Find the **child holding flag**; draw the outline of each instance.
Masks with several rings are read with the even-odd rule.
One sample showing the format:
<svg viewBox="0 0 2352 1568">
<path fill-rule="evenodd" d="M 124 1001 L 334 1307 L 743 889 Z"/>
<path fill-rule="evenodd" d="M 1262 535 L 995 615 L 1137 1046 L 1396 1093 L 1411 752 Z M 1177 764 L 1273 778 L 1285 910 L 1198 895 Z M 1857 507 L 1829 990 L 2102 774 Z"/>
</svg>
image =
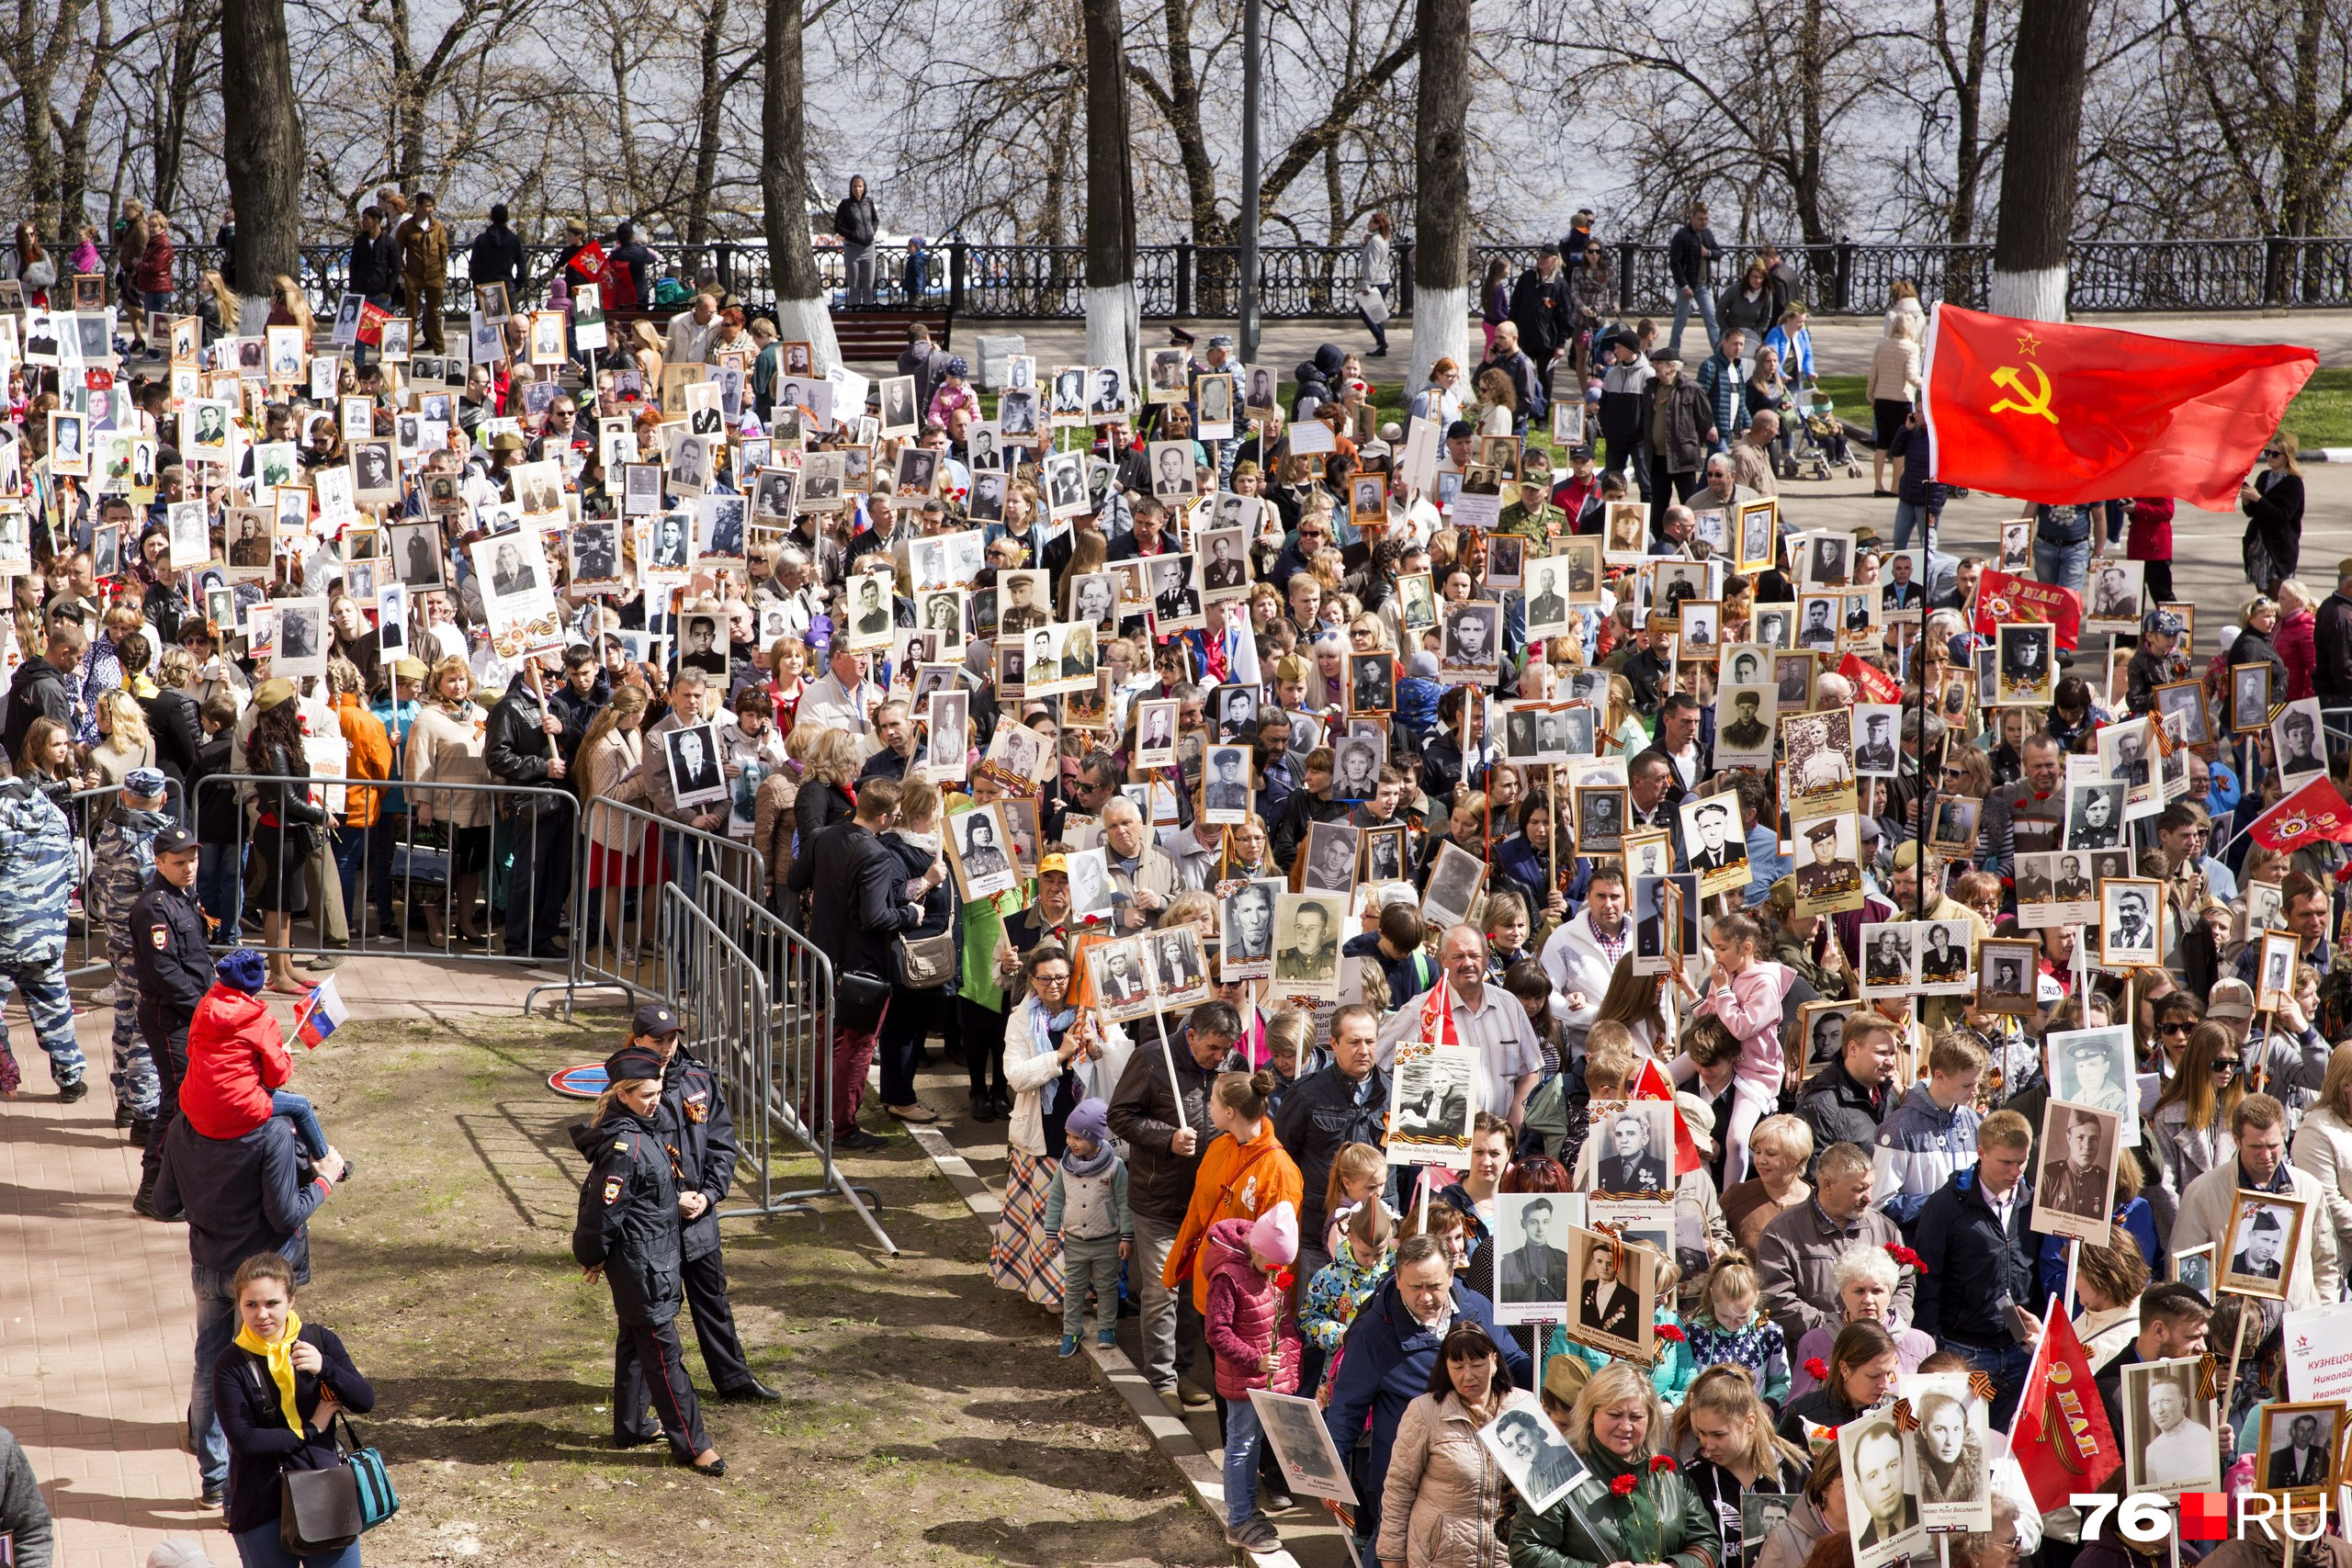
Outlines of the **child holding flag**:
<svg viewBox="0 0 2352 1568">
<path fill-rule="evenodd" d="M 215 964 L 216 982 L 198 1005 L 188 1030 L 187 1072 L 180 1093 L 180 1109 L 195 1131 L 210 1139 L 238 1139 L 277 1115 L 289 1118 L 301 1148 L 314 1160 L 323 1159 L 331 1149 L 309 1100 L 283 1089 L 291 1074 L 291 1061 L 277 1024 L 259 994 L 267 981 L 267 966 L 260 953 L 240 947 Z M 332 993 L 332 981 L 306 998 L 300 1010 L 301 1038 L 313 1046 L 348 1013 Z"/>
</svg>

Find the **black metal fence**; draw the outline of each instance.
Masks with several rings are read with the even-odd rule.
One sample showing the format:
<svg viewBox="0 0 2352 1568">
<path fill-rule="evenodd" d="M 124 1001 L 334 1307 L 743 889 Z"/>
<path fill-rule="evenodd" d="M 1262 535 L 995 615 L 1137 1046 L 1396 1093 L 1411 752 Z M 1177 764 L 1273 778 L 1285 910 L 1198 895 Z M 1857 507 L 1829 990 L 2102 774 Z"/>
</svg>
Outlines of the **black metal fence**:
<svg viewBox="0 0 2352 1568">
<path fill-rule="evenodd" d="M 2069 307 L 2077 311 L 2240 310 L 2272 307 L 2352 308 L 2352 236 L 2082 243 L 2071 250 Z M 1086 290 L 1082 245 L 989 244 L 946 239 L 935 246 L 876 246 L 875 310 L 1020 320 L 1082 320 Z M 1885 307 L 1893 283 L 1908 279 L 1925 299 L 1983 308 L 1992 274 L 1991 245 L 1843 242 L 1783 247 L 1782 261 L 1798 280 L 1797 293 L 1818 315 L 1874 315 Z M 1141 247 L 1134 276 L 1145 317 L 1223 319 L 1238 315 L 1238 249 L 1179 243 Z M 1353 314 L 1362 285 L 1355 245 L 1262 245 L 1260 254 L 1261 314 L 1271 321 Z M 756 310 L 774 299 L 765 241 L 648 242 L 680 293 L 707 275 Z M 1603 247 L 1606 297 L 1619 316 L 1670 313 L 1677 303 L 1664 245 L 1623 242 Z M 348 243 L 303 246 L 301 279 L 316 305 L 330 306 L 348 277 Z M 1502 259 L 1512 277 L 1532 262 L 1541 242 L 1479 243 L 1472 255 L 1473 296 L 1491 260 Z M 524 303 L 540 302 L 564 248 L 527 246 Z M 222 261 L 217 247 L 187 246 L 176 252 L 177 280 L 185 295 Z M 1393 251 L 1394 313 L 1409 316 L 1413 306 L 1411 241 L 1404 240 Z M 816 263 L 832 306 L 849 309 L 842 252 L 821 247 Z M 453 254 L 447 308 L 459 313 L 472 305 L 461 243 Z M 1716 266 L 1715 288 L 1730 283 L 1747 253 L 1738 252 Z"/>
</svg>

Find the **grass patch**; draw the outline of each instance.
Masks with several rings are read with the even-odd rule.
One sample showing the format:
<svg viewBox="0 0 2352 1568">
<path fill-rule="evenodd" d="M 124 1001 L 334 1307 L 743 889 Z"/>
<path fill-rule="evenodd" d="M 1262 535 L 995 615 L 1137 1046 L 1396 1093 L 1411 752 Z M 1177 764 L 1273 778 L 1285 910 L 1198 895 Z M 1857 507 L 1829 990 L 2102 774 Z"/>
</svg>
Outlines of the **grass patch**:
<svg viewBox="0 0 2352 1568">
<path fill-rule="evenodd" d="M 667 1558 L 781 1564 L 1210 1564 L 1230 1556 L 1175 1471 L 1084 1360 L 1052 1355 L 1057 1321 L 991 1286 L 985 1270 L 989 1235 L 907 1139 L 854 1169 L 880 1190 L 901 1258 L 886 1260 L 845 1207 L 827 1203 L 822 1226 L 804 1216 L 726 1223 L 727 1258 L 737 1320 L 758 1375 L 786 1395 L 782 1405 L 704 1405 L 729 1476 L 708 1483 L 670 1464 L 661 1448 L 621 1453 L 609 1446 L 613 1321 L 607 1288 L 582 1282 L 568 1245 L 582 1166 L 564 1131 L 587 1110 L 546 1089 L 549 1071 L 605 1054 L 622 1031 L 616 1019 L 578 1027 L 536 1020 L 465 1018 L 430 1024 L 381 1021 L 346 1026 L 300 1069 L 332 1136 L 359 1165 L 311 1228 L 317 1283 L 303 1295 L 304 1315 L 335 1329 L 379 1392 L 378 1412 L 358 1425 L 391 1459 L 403 1509 L 370 1538 L 370 1560 L 530 1565 Z M 798 1158 L 777 1170 L 783 1186 L 812 1185 L 813 1162 Z M 688 1332 L 688 1370 L 706 1396 L 708 1378 Z"/>
</svg>

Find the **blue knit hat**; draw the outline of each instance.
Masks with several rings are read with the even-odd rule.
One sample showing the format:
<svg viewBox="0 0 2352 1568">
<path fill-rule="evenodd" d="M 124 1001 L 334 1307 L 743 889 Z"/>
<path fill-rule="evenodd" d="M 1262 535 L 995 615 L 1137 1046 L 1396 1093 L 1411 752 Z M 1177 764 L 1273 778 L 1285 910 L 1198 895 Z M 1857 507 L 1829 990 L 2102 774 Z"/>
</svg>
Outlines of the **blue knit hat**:
<svg viewBox="0 0 2352 1568">
<path fill-rule="evenodd" d="M 240 948 L 228 953 L 216 962 L 216 974 L 223 985 L 251 994 L 258 992 L 266 982 L 266 965 L 263 955 L 255 950 Z"/>
<path fill-rule="evenodd" d="M 1078 1136 L 1098 1145 L 1108 1141 L 1108 1104 L 1099 1097 L 1090 1097 L 1082 1100 L 1069 1111 L 1065 1122 L 1065 1134 Z"/>
</svg>

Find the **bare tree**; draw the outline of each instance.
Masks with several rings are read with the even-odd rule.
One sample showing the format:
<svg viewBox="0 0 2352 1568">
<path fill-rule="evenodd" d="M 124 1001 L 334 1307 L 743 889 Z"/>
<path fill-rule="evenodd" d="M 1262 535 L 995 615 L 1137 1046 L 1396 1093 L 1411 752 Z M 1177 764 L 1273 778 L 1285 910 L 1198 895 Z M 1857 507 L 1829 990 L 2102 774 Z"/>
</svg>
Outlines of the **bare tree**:
<svg viewBox="0 0 2352 1568">
<path fill-rule="evenodd" d="M 1467 365 L 1469 221 L 1466 108 L 1470 95 L 1471 6 L 1469 0 L 1419 0 L 1420 65 L 1417 92 L 1417 231 L 1412 254 L 1415 286 L 1413 353 L 1407 388 L 1408 394 L 1427 383 L 1430 366 L 1442 356 Z"/>
<path fill-rule="evenodd" d="M 2032 106 L 2035 135 L 2011 139 L 2003 163 L 1990 304 L 1996 313 L 2040 321 L 2063 321 L 2067 299 L 2068 249 L 2076 195 L 2076 164 L 2082 118 L 2091 6 L 2088 0 L 2022 0 L 2011 68 L 2012 103 Z"/>
<path fill-rule="evenodd" d="M 303 163 L 301 130 L 296 116 L 290 47 L 283 0 L 223 0 L 221 17 L 221 88 L 224 109 L 224 156 L 231 196 L 241 216 L 235 235 L 234 273 L 246 295 L 244 319 L 249 328 L 266 309 L 266 280 L 280 274 L 299 276 Z"/>
<path fill-rule="evenodd" d="M 817 368 L 828 368 L 839 362 L 839 347 L 814 262 L 808 223 L 808 185 L 806 165 L 804 23 L 800 0 L 766 0 L 762 174 L 765 234 L 768 242 L 779 333 L 784 339 L 810 341 Z"/>
</svg>

